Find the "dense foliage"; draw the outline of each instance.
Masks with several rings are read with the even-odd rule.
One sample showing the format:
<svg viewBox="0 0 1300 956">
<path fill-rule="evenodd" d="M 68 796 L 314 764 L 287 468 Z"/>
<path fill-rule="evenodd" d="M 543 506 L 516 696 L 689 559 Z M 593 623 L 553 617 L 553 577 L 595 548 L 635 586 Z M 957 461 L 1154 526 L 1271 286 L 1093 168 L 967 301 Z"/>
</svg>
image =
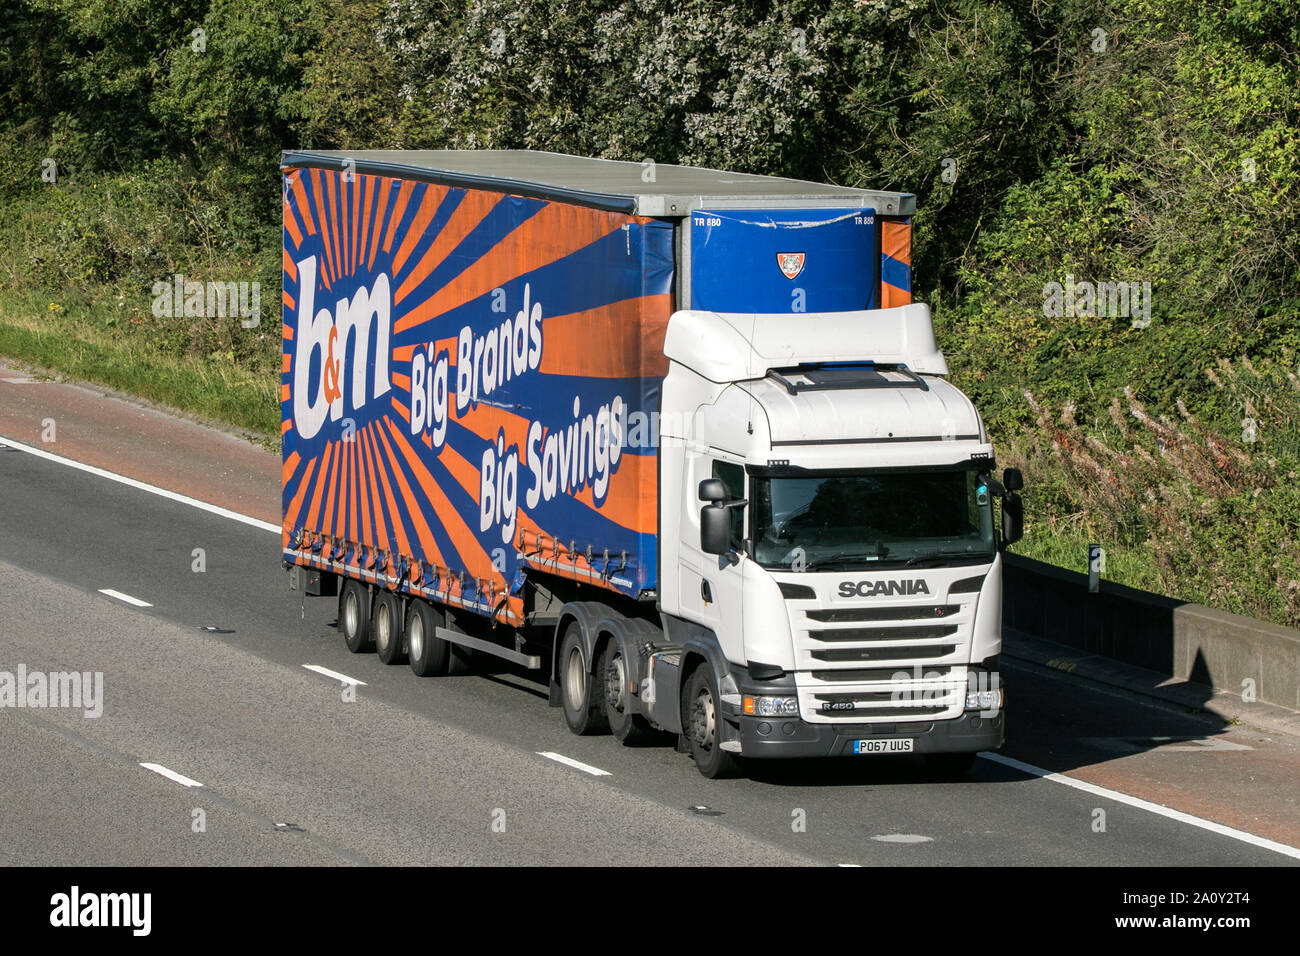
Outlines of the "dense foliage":
<svg viewBox="0 0 1300 956">
<path fill-rule="evenodd" d="M 548 0 L 0 0 L 0 322 L 51 323 L 97 344 L 139 340 L 180 361 L 224 362 L 272 378 L 279 336 L 226 321 L 157 317 L 150 313 L 151 284 L 170 275 L 261 283 L 268 317 L 278 299 L 278 151 L 282 148 L 528 147 L 635 160 L 700 164 L 918 193 L 914 267 L 918 296 L 931 302 L 955 378 L 979 403 L 999 443 L 1028 470 L 1030 535 L 1023 550 L 1079 565 L 1088 539 L 1104 542 L 1121 577 L 1183 597 L 1299 624 L 1296 365 L 1300 334 L 1300 0 Z M 1069 279 L 1151 292 L 1121 316 L 1047 308 L 1048 286 Z"/>
</svg>

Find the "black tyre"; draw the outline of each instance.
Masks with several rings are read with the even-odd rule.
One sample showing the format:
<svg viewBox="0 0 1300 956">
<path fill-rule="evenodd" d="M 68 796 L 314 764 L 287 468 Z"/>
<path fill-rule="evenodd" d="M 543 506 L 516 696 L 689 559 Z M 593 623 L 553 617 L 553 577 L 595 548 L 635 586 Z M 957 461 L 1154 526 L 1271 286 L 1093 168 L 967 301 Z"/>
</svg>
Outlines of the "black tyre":
<svg viewBox="0 0 1300 956">
<path fill-rule="evenodd" d="M 634 712 L 632 697 L 628 681 L 629 670 L 624 661 L 621 643 L 616 638 L 610 637 L 605 644 L 596 673 L 603 695 L 604 710 L 610 731 L 619 741 L 628 746 L 642 745 L 652 741 L 659 735 L 643 716 Z"/>
<path fill-rule="evenodd" d="M 928 772 L 931 776 L 941 779 L 957 779 L 965 776 L 972 767 L 976 758 L 976 753 L 929 753 L 924 755 Z"/>
<path fill-rule="evenodd" d="M 699 771 L 709 779 L 721 779 L 739 776 L 742 771 L 740 761 L 732 754 L 721 749 L 721 722 L 720 697 L 711 666 L 703 664 L 695 669 L 686 683 L 682 700 L 683 725 L 689 751 Z"/>
<path fill-rule="evenodd" d="M 436 636 L 436 628 L 443 625 L 444 615 L 424 600 L 414 599 L 408 605 L 404 633 L 410 667 L 417 676 L 439 676 L 447 673 L 451 647 L 448 642 Z"/>
<path fill-rule="evenodd" d="M 561 642 L 558 669 L 558 679 L 561 690 L 562 707 L 567 726 L 575 735 L 593 735 L 608 732 L 609 728 L 601 696 L 593 692 L 594 684 L 583 657 L 581 626 L 576 622 L 569 622 Z"/>
<path fill-rule="evenodd" d="M 379 591 L 374 595 L 371 626 L 376 651 L 381 661 L 386 664 L 397 664 L 404 658 L 401 608 L 397 595 L 388 591 Z"/>
<path fill-rule="evenodd" d="M 338 628 L 343 634 L 346 645 L 351 652 L 359 653 L 375 650 L 370 631 L 370 605 L 369 594 L 366 586 L 352 579 L 347 579 L 340 590 L 338 620 Z"/>
</svg>

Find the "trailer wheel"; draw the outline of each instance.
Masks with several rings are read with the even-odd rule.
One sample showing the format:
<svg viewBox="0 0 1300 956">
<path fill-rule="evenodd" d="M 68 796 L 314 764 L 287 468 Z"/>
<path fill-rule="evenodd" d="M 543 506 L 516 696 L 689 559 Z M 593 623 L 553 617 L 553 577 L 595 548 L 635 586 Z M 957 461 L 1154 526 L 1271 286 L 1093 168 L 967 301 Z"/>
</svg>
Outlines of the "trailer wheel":
<svg viewBox="0 0 1300 956">
<path fill-rule="evenodd" d="M 604 709 L 611 733 L 626 746 L 635 746 L 651 742 L 657 733 L 643 716 L 634 712 L 628 680 L 628 671 L 623 656 L 622 646 L 616 638 L 612 637 L 607 640 L 596 672 L 602 683 Z"/>
<path fill-rule="evenodd" d="M 403 647 L 400 605 L 396 595 L 388 590 L 376 593 L 373 604 L 372 621 L 372 629 L 377 653 L 381 661 L 386 664 L 399 663 L 404 655 Z"/>
<path fill-rule="evenodd" d="M 571 732 L 577 735 L 593 735 L 608 732 L 609 728 L 601 698 L 593 692 L 593 683 L 583 658 L 581 625 L 574 620 L 567 627 L 560 647 L 558 675 L 565 721 Z"/>
<path fill-rule="evenodd" d="M 347 579 L 340 590 L 338 620 L 338 628 L 343 634 L 346 645 L 352 653 L 361 653 L 375 650 L 370 630 L 370 616 L 369 595 L 364 585 L 352 579 Z"/>
<path fill-rule="evenodd" d="M 683 725 L 689 751 L 699 771 L 708 779 L 721 779 L 738 776 L 741 772 L 740 762 L 734 755 L 721 749 L 721 726 L 720 697 L 711 667 L 706 663 L 695 668 L 686 684 L 682 701 Z"/>
<path fill-rule="evenodd" d="M 444 616 L 426 601 L 413 599 L 407 610 L 404 634 L 408 652 L 408 661 L 413 672 L 418 676 L 439 676 L 447 673 L 451 646 L 448 642 L 436 636 L 436 627 L 441 625 Z"/>
</svg>

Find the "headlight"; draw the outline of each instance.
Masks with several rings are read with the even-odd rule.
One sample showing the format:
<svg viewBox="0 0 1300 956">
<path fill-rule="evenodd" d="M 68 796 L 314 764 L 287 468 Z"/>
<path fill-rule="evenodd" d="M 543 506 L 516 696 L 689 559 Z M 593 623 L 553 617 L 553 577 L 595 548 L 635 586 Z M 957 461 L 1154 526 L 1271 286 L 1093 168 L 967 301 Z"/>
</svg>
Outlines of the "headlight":
<svg viewBox="0 0 1300 956">
<path fill-rule="evenodd" d="M 790 716 L 798 716 L 799 712 L 797 697 L 745 696 L 743 700 L 743 712 L 748 715 L 769 717 Z"/>
<path fill-rule="evenodd" d="M 1001 709 L 1003 705 L 1003 690 L 999 688 L 995 690 L 984 690 L 971 692 L 966 695 L 965 710 L 971 710 L 988 711 Z"/>
</svg>

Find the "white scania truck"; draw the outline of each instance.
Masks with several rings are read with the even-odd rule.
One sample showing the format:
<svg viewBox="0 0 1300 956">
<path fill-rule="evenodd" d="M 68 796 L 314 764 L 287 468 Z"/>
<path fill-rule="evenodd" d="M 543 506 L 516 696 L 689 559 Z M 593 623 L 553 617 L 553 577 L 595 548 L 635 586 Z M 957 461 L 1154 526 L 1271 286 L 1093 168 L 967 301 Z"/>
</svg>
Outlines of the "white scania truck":
<svg viewBox="0 0 1300 956">
<path fill-rule="evenodd" d="M 995 475 L 994 451 L 978 410 L 948 381 L 927 306 L 910 302 L 911 196 L 685 167 L 621 163 L 529 151 L 284 153 L 285 299 L 283 557 L 295 588 L 336 597 L 346 644 L 427 676 L 463 669 L 467 653 L 489 653 L 550 674 L 551 699 L 575 734 L 611 732 L 624 743 L 667 732 L 709 778 L 738 773 L 748 760 L 918 753 L 946 772 L 964 771 L 977 751 L 1000 747 L 1005 727 L 1000 677 L 1002 549 L 1022 535 L 1021 474 Z"/>
</svg>

